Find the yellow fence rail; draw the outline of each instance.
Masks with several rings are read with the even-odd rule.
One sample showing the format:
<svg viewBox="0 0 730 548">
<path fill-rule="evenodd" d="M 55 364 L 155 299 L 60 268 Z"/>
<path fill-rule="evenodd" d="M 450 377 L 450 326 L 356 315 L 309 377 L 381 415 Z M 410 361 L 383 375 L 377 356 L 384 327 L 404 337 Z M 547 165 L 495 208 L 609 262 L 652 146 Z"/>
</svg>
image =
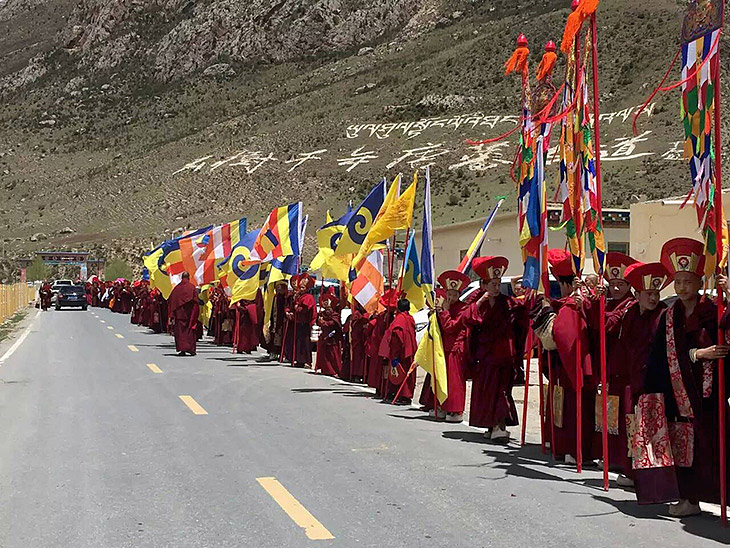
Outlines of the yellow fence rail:
<svg viewBox="0 0 730 548">
<path fill-rule="evenodd" d="M 31 301 L 35 300 L 36 296 L 36 288 L 23 283 L 7 284 L 9 285 L 0 284 L 0 324 L 12 316 L 19 310 L 28 306 Z"/>
</svg>

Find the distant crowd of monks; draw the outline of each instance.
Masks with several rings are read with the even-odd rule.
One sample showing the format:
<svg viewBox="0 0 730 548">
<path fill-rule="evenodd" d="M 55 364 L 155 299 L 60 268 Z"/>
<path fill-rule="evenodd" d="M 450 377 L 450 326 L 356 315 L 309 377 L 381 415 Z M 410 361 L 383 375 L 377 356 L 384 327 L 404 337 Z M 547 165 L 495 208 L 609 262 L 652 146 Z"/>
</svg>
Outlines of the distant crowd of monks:
<svg viewBox="0 0 730 548">
<path fill-rule="evenodd" d="M 728 354 L 726 339 L 718 341 L 718 324 L 725 329 L 727 313 L 719 324 L 715 299 L 703 294 L 705 254 L 702 242 L 681 238 L 665 243 L 659 262 L 644 264 L 622 253 L 608 253 L 604 285 L 597 276 L 576 277 L 572 255 L 562 250 L 549 250 L 550 273 L 560 288 L 560 298 L 524 291 L 518 278 L 512 280 L 510 295 L 504 294 L 502 282 L 509 263 L 505 257 L 477 257 L 471 265 L 481 285 L 464 296 L 471 278 L 453 269 L 439 275 L 435 310 L 441 330 L 446 360 L 448 398 L 437 404 L 428 376 L 418 401 L 437 420 L 460 423 L 465 412 L 468 379 L 472 380 L 469 425 L 485 429 L 485 438 L 504 444 L 519 419 L 512 393 L 513 387 L 524 381 L 524 358 L 540 358 L 541 441 L 557 460 L 591 463 L 602 457 L 601 325 L 606 327 L 608 457 L 611 469 L 619 473 L 618 485 L 635 487 L 640 504 L 671 502 L 670 514 L 682 517 L 699 513 L 699 501 L 719 503 L 718 360 Z M 365 385 L 375 389 L 375 398 L 399 405 L 411 405 L 415 390 L 416 329 L 409 302 L 393 288 L 380 297 L 380 311 L 369 314 L 358 304 L 349 304 L 331 288 L 322 290 L 318 304 L 311 292 L 316 280 L 305 272 L 276 283 L 272 297 L 233 303 L 220 285 L 197 290 L 186 274 L 167 299 L 145 282 L 92 285 L 90 304 L 132 314 L 132 322 L 174 335 L 179 355 L 194 354 L 206 328 L 215 345 L 231 346 L 234 352 L 251 353 L 260 346 L 269 353 L 260 359 L 272 360 Z M 662 303 L 659 293 L 673 282 L 676 296 Z M 718 287 L 730 297 L 726 278 L 718 275 Z M 314 325 L 319 327 L 314 361 L 312 335 Z M 601 322 L 601 300 L 605 297 L 605 314 Z"/>
</svg>

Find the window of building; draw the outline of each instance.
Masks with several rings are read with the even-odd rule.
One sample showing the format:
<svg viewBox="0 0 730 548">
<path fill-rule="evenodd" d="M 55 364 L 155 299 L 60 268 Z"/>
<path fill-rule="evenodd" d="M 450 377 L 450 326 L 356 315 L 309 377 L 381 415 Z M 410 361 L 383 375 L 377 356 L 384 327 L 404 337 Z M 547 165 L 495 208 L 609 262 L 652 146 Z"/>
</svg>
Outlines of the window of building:
<svg viewBox="0 0 730 548">
<path fill-rule="evenodd" d="M 608 242 L 607 252 L 617 252 L 629 255 L 629 242 Z"/>
</svg>

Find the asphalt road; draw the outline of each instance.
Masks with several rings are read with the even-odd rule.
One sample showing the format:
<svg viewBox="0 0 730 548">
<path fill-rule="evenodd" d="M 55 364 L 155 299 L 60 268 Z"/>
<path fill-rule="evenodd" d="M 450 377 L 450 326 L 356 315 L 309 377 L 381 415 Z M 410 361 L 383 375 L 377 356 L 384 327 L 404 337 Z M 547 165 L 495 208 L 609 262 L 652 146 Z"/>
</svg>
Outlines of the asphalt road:
<svg viewBox="0 0 730 548">
<path fill-rule="evenodd" d="M 705 547 L 728 543 L 730 537 L 713 514 L 679 521 L 668 517 L 666 507 L 638 507 L 631 492 L 618 489 L 605 493 L 598 470 L 576 474 L 572 468 L 552 463 L 535 444 L 498 446 L 484 440 L 480 432 L 465 426 L 431 422 L 417 409 L 387 406 L 373 401 L 365 389 L 306 372 L 231 354 L 230 350 L 203 343 L 196 357 L 176 357 L 172 339 L 129 324 L 129 317 L 98 310 L 32 313 L 26 337 L 10 356 L 0 357 L 0 539 L 1 548 L 70 547 L 156 547 L 464 547 Z"/>
</svg>

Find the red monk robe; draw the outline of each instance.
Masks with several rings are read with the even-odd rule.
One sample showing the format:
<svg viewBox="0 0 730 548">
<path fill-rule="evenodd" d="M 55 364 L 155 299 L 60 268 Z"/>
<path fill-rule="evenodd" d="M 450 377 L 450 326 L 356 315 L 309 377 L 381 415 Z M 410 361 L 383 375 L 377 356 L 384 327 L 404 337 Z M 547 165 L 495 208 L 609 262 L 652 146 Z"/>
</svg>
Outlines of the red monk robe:
<svg viewBox="0 0 730 548">
<path fill-rule="evenodd" d="M 315 371 L 321 371 L 323 375 L 338 376 L 342 373 L 342 341 L 343 335 L 340 314 L 337 308 L 338 299 L 333 292 L 325 292 L 320 299 L 320 304 L 322 311 L 317 318 L 317 324 L 321 330 L 318 338 Z"/>
<path fill-rule="evenodd" d="M 285 310 L 287 321 L 285 328 L 286 335 L 284 343 L 284 363 L 291 363 L 298 368 L 312 365 L 311 330 L 317 317 L 315 298 L 308 292 L 314 285 L 314 279 L 307 273 L 292 276 L 291 283 L 295 293 Z"/>
<path fill-rule="evenodd" d="M 408 374 L 412 365 L 417 348 L 415 333 L 415 321 L 409 312 L 410 304 L 407 299 L 401 299 L 398 303 L 398 312 L 383 336 L 379 350 L 379 356 L 386 361 L 386 367 L 390 370 L 385 395 L 386 400 L 393 400 L 400 389 L 400 394 L 394 403 L 400 405 L 410 405 L 412 401 L 416 383 L 415 373 Z"/>
<path fill-rule="evenodd" d="M 128 281 L 125 281 L 121 288 L 120 293 L 120 297 L 121 307 L 120 312 L 124 314 L 128 314 L 131 312 L 132 308 L 133 295 L 132 290 Z"/>
<path fill-rule="evenodd" d="M 242 300 L 234 304 L 233 307 L 236 319 L 235 323 L 234 352 L 249 354 L 258 348 L 259 341 L 259 307 L 256 300 Z"/>
<path fill-rule="evenodd" d="M 486 436 L 496 440 L 509 438 L 506 427 L 518 425 L 518 414 L 511 394 L 518 363 L 521 359 L 527 332 L 527 317 L 524 304 L 500 293 L 501 277 L 508 267 L 508 260 L 503 257 L 477 257 L 472 264 L 474 271 L 481 277 L 483 293 L 476 302 L 470 304 L 464 314 L 464 322 L 472 326 L 470 368 L 472 375 L 472 390 L 469 425 L 487 428 Z"/>
<path fill-rule="evenodd" d="M 356 308 L 348 318 L 350 349 L 349 348 L 350 361 L 347 379 L 357 382 L 361 382 L 364 378 L 367 360 L 366 341 L 367 328 L 369 320 L 369 316 L 358 303 Z"/>
<path fill-rule="evenodd" d="M 666 305 L 660 302 L 654 310 L 641 310 L 639 302 L 634 302 L 620 318 L 610 317 L 606 321 L 607 338 L 615 339 L 607 353 L 608 394 L 618 399 L 618 423 L 614 428 L 609 424 L 608 446 L 610 467 L 629 477 L 633 477 L 632 464 L 628 454 L 628 444 L 626 426 L 626 417 L 632 413 L 643 388 L 650 348 Z M 594 452 L 602 447 L 600 438 L 594 440 Z M 597 413 L 596 420 L 600 419 Z"/>
<path fill-rule="evenodd" d="M 375 389 L 375 398 L 383 398 L 383 391 L 384 367 L 382 358 L 380 357 L 379 352 L 381 342 L 391 318 L 391 312 L 384 311 L 371 315 L 368 323 L 366 333 L 367 370 L 366 381 L 368 386 Z"/>
<path fill-rule="evenodd" d="M 644 391 L 637 406 L 634 468 L 636 493 L 639 505 L 680 500 L 669 508 L 670 515 L 684 517 L 700 513 L 699 502 L 720 503 L 719 416 L 717 358 L 727 354 L 726 348 L 716 347 L 717 327 L 717 309 L 714 303 L 700 295 L 704 265 L 704 244 L 684 237 L 665 242 L 660 261 L 675 278 L 674 288 L 679 298 L 667 309 L 660 322 L 650 353 Z M 719 281 L 728 297 L 727 280 L 722 276 Z M 730 443 L 726 447 L 726 464 L 730 467 Z M 730 376 L 726 376 L 726 394 L 730 394 Z M 729 409 L 725 400 L 722 405 L 726 417 Z M 722 326 L 727 327 L 728 314 L 724 315 Z M 726 431 L 726 443 L 730 441 Z"/>
<path fill-rule="evenodd" d="M 265 341 L 264 348 L 269 352 L 269 359 L 274 359 L 278 360 L 281 356 L 284 337 L 284 329 L 286 321 L 285 313 L 288 297 L 288 289 L 286 281 L 278 281 L 275 286 L 274 293 L 268 325 L 264 326 L 264 337 Z"/>
<path fill-rule="evenodd" d="M 180 283 L 175 287 L 171 293 L 169 301 L 169 310 L 174 322 L 174 334 L 177 353 L 181 355 L 189 354 L 195 356 L 197 339 L 196 331 L 198 322 L 199 306 L 196 289 L 189 279 L 189 274 L 184 272 Z"/>
<path fill-rule="evenodd" d="M 221 346 L 227 346 L 232 345 L 233 337 L 233 331 L 235 319 L 235 312 L 231 310 L 229 305 L 230 301 L 223 291 L 220 291 L 212 312 L 216 317 L 215 324 L 216 330 L 214 333 L 214 344 Z"/>
</svg>

